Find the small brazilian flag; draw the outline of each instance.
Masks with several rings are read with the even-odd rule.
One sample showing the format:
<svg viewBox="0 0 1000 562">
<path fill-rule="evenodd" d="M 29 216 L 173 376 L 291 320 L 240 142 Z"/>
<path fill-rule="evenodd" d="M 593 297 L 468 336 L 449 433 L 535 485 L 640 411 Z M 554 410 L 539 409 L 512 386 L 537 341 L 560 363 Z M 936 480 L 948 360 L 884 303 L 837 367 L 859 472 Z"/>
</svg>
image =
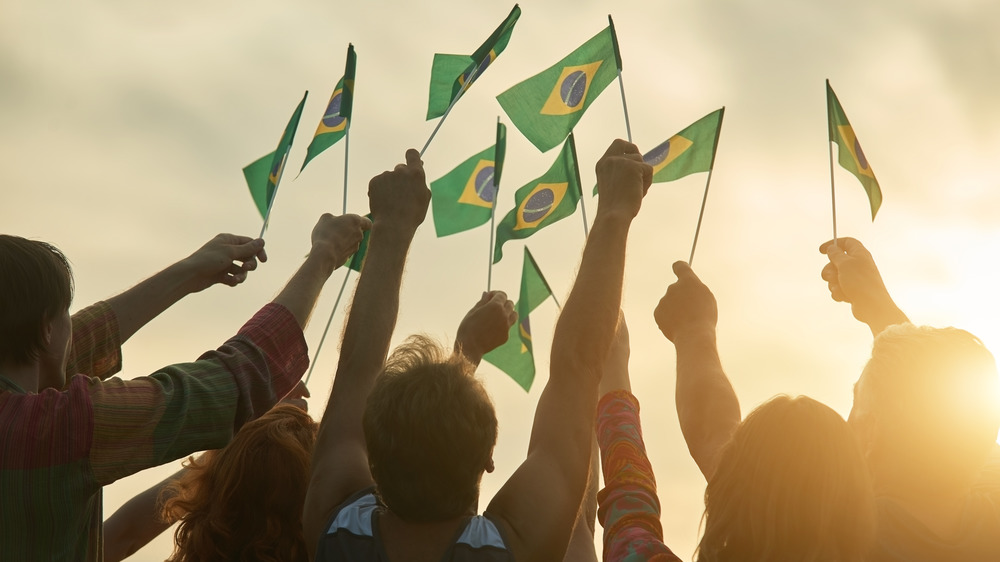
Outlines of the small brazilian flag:
<svg viewBox="0 0 1000 562">
<path fill-rule="evenodd" d="M 514 86 L 496 97 L 513 123 L 531 143 L 544 153 L 558 145 L 574 127 L 589 106 L 616 76 L 619 69 L 617 64 L 615 36 L 610 25 L 552 67 Z"/>
<path fill-rule="evenodd" d="M 505 126 L 498 122 L 496 144 L 471 157 L 443 177 L 431 183 L 433 217 L 437 236 L 441 237 L 471 229 L 488 222 L 493 212 L 505 150 Z"/>
<path fill-rule="evenodd" d="M 673 181 L 691 174 L 710 171 L 713 165 L 724 113 L 724 107 L 703 117 L 645 154 L 642 160 L 653 167 L 652 183 L 656 183 Z M 593 194 L 598 194 L 596 185 Z"/>
<path fill-rule="evenodd" d="M 345 135 L 350 124 L 354 91 L 356 64 L 356 55 L 352 44 L 349 44 L 344 75 L 338 82 L 332 94 L 312 140 L 307 149 L 307 153 L 300 171 L 316 156 L 337 142 Z"/>
<path fill-rule="evenodd" d="M 484 355 L 484 359 L 506 373 L 526 391 L 530 390 L 535 374 L 529 314 L 553 293 L 527 247 L 525 247 L 519 300 L 515 307 L 518 314 L 518 321 L 511 327 L 507 342 L 496 349 Z"/>
<path fill-rule="evenodd" d="M 863 152 L 852 127 L 836 95 L 827 80 L 826 85 L 828 116 L 828 127 L 829 141 L 838 144 L 839 164 L 857 177 L 868 195 L 873 220 L 882 202 L 882 194 L 877 180 Z"/>
<path fill-rule="evenodd" d="M 574 135 L 570 134 L 555 162 L 545 174 L 517 190 L 515 194 L 515 207 L 501 221 L 497 226 L 493 263 L 498 263 L 502 258 L 502 245 L 509 240 L 527 238 L 542 228 L 574 213 L 582 194 L 575 154 Z"/>
<path fill-rule="evenodd" d="M 307 90 L 283 132 L 275 151 L 264 156 L 242 169 L 253 199 L 262 217 L 266 217 L 268 209 L 276 193 L 300 118 L 308 94 Z"/>
<path fill-rule="evenodd" d="M 357 251 L 351 257 L 346 264 L 349 268 L 359 273 L 362 271 L 366 257 L 370 238 L 371 229 L 364 231 L 362 240 Z M 364 216 L 370 220 L 371 220 L 371 213 Z"/>
<path fill-rule="evenodd" d="M 509 42 L 514 26 L 521 14 L 520 9 L 516 3 L 511 12 L 492 34 L 471 56 L 461 55 L 435 54 L 432 67 L 428 107 L 426 119 L 429 120 L 444 115 L 448 108 L 465 90 L 469 89 L 475 81 L 503 51 Z"/>
</svg>

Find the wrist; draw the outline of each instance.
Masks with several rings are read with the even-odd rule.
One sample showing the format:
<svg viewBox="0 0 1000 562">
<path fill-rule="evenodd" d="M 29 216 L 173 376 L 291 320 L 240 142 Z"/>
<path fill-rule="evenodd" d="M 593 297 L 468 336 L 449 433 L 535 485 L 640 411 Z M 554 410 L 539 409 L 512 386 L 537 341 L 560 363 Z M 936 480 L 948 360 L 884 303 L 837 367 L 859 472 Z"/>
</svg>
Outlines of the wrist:
<svg viewBox="0 0 1000 562">
<path fill-rule="evenodd" d="M 685 345 L 699 343 L 710 343 L 714 344 L 716 339 L 716 324 L 707 322 L 689 326 L 674 331 L 672 342 L 678 347 Z"/>
<path fill-rule="evenodd" d="M 313 244 L 311 249 L 305 260 L 304 266 L 311 266 L 316 268 L 319 272 L 327 277 L 331 276 L 335 269 L 342 265 L 346 259 L 337 259 L 336 254 L 336 248 L 331 244 L 323 242 L 319 242 Z"/>
<path fill-rule="evenodd" d="M 391 236 L 403 239 L 412 239 L 420 224 L 410 225 L 400 221 L 395 221 L 388 219 L 381 219 L 373 218 L 373 224 L 372 228 L 373 234 L 376 230 L 383 236 Z"/>
</svg>

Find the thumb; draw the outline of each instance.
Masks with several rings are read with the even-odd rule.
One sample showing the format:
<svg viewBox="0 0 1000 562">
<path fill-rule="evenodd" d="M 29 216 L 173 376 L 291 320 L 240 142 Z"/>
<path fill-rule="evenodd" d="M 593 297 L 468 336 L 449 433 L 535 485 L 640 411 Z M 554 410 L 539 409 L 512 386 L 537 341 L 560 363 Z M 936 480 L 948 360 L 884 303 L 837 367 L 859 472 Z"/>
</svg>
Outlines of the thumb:
<svg viewBox="0 0 1000 562">
<path fill-rule="evenodd" d="M 673 271 L 679 280 L 686 278 L 692 278 L 698 281 L 698 278 L 689 264 L 683 261 L 676 261 L 672 267 Z"/>
</svg>

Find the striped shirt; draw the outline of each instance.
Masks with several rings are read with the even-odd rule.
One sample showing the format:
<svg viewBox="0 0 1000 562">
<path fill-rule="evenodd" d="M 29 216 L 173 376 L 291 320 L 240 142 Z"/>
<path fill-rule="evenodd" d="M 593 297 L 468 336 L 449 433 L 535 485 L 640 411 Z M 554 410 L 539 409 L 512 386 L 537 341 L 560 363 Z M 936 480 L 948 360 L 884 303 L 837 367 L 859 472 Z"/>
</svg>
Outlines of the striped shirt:
<svg viewBox="0 0 1000 562">
<path fill-rule="evenodd" d="M 605 488 L 598 494 L 599 508 L 598 516 L 604 529 L 604 560 L 611 562 L 681 562 L 664 543 L 660 517 L 660 505 L 656 492 L 655 478 L 645 450 L 641 432 L 638 400 L 626 390 L 616 390 L 606 394 L 598 404 L 597 433 L 605 482 Z"/>
<path fill-rule="evenodd" d="M 242 424 L 264 413 L 296 384 L 308 362 L 303 334 L 291 313 L 280 305 L 268 304 L 217 350 L 206 352 L 197 361 L 165 367 L 152 374 L 127 381 L 110 377 L 122 367 L 117 317 L 106 303 L 99 303 L 73 315 L 73 338 L 67 373 L 76 373 L 63 390 L 45 389 L 38 393 L 26 392 L 0 374 L 0 556 L 5 561 L 83 560 L 103 560 L 101 487 L 123 477 L 203 450 L 223 447 Z"/>
</svg>

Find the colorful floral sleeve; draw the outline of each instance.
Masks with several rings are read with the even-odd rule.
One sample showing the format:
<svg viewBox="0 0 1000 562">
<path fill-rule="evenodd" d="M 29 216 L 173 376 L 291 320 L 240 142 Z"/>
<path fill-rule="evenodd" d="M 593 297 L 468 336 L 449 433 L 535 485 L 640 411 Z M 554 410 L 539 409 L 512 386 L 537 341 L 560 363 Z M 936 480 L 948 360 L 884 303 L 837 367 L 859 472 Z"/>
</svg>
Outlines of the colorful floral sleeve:
<svg viewBox="0 0 1000 562">
<path fill-rule="evenodd" d="M 660 505 L 656 492 L 655 478 L 645 450 L 641 432 L 638 400 L 627 391 L 620 390 L 607 393 L 598 404 L 597 428 L 605 485 L 598 495 L 599 507 L 598 515 L 604 529 L 604 561 L 635 562 L 645 561 L 672 562 L 681 560 L 664 545 L 660 516 Z"/>
</svg>

